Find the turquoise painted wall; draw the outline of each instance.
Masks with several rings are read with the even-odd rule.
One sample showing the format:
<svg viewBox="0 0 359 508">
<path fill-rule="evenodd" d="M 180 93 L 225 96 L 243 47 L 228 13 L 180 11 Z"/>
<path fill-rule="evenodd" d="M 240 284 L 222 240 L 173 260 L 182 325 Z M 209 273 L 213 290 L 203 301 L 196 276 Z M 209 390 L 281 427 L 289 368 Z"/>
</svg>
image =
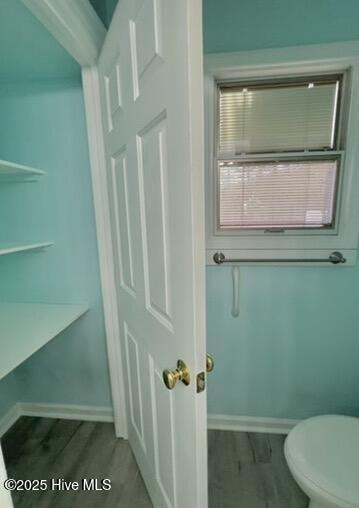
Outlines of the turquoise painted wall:
<svg viewBox="0 0 359 508">
<path fill-rule="evenodd" d="M 88 303 L 90 309 L 87 314 L 67 329 L 0 383 L 0 417 L 17 401 L 111 406 L 97 252 L 84 108 L 79 65 L 73 59 L 28 10 L 20 0 L 0 0 L 0 159 L 7 159 L 44 169 L 48 173 L 37 183 L 0 185 L 0 242 L 50 240 L 56 244 L 46 251 L 22 254 L 0 258 L 0 301 L 72 303 Z"/>
<path fill-rule="evenodd" d="M 359 39 L 359 2 L 354 0 L 203 0 L 204 18 L 204 47 L 206 53 L 236 51 L 321 43 L 336 41 L 346 41 Z"/>
<path fill-rule="evenodd" d="M 240 269 L 240 314 L 238 318 L 231 317 L 231 267 L 207 267 L 208 339 L 208 350 L 215 356 L 217 367 L 209 378 L 208 395 L 209 412 L 215 414 L 300 418 L 322 413 L 338 412 L 359 415 L 359 316 L 358 312 L 359 290 L 359 266 L 340 269 L 307 267 L 300 268 L 278 267 L 248 267 Z M 234 51 L 359 39 L 359 2 L 355 0 L 229 0 L 204 0 L 204 39 L 206 52 Z"/>
<path fill-rule="evenodd" d="M 359 288 L 359 267 L 333 268 L 248 267 L 240 269 L 240 314 L 238 318 L 232 318 L 231 267 L 207 267 L 208 351 L 215 356 L 216 368 L 209 378 L 208 396 L 209 412 L 216 414 L 301 418 L 317 414 L 335 412 L 359 415 L 359 319 L 358 310 Z"/>
<path fill-rule="evenodd" d="M 98 15 L 101 19 L 106 27 L 108 27 L 110 23 L 115 9 L 117 4 L 118 0 L 90 0 L 91 3 Z"/>
<path fill-rule="evenodd" d="M 80 68 L 77 63 L 50 34 L 25 6 L 21 0 L 0 0 L 0 80 L 6 80 L 55 79 L 80 77 Z"/>
<path fill-rule="evenodd" d="M 55 246 L 41 252 L 0 257 L 0 301 L 72 303 L 89 303 L 90 311 L 15 371 L 18 388 L 18 399 L 24 401 L 111 406 L 104 330 L 88 150 L 81 82 L 77 80 L 54 81 L 0 84 L 0 153 L 2 158 L 44 169 L 47 173 L 38 183 L 8 184 L 0 186 L 0 238 L 4 241 L 52 240 Z M 0 401 L 8 397 L 8 384 L 0 384 Z"/>
</svg>

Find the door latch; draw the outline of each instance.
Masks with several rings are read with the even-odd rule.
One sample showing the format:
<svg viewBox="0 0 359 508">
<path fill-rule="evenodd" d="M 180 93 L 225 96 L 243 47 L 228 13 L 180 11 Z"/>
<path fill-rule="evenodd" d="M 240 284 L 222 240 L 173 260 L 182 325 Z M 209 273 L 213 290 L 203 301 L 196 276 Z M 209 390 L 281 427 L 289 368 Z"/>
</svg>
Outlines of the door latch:
<svg viewBox="0 0 359 508">
<path fill-rule="evenodd" d="M 197 376 L 197 393 L 200 393 L 204 391 L 206 387 L 206 377 L 205 372 L 201 371 Z"/>
</svg>

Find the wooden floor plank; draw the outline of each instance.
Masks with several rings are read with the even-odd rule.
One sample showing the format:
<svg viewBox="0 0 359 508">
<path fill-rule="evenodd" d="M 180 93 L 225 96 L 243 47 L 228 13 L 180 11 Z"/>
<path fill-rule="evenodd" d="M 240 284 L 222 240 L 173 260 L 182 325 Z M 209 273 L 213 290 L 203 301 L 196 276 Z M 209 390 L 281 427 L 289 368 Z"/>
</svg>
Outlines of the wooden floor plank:
<svg viewBox="0 0 359 508">
<path fill-rule="evenodd" d="M 292 478 L 287 466 L 283 452 L 284 436 L 259 433 L 252 433 L 210 430 L 208 435 L 209 455 L 209 508 L 307 508 L 308 500 Z"/>
<path fill-rule="evenodd" d="M 115 438 L 113 424 L 39 418 L 22 417 L 1 440 L 7 468 L 8 476 L 17 479 L 41 479 L 62 478 L 68 481 L 80 481 L 84 478 L 110 479 L 113 487 L 108 491 L 77 491 L 69 492 L 48 490 L 43 492 L 14 492 L 13 499 L 15 508 L 112 508 L 116 507 L 131 508 L 151 508 L 152 504 L 150 500 L 133 455 L 127 441 Z"/>
<path fill-rule="evenodd" d="M 13 497 L 15 508 L 151 508 L 152 506 L 139 470 L 127 441 L 115 438 L 113 424 L 41 418 L 21 417 L 1 440 L 9 477 L 20 479 L 41 479 L 62 478 L 66 481 L 79 481 L 83 478 L 110 478 L 113 488 L 108 491 L 74 491 L 16 492 Z M 309 502 L 292 478 L 287 466 L 283 452 L 284 436 L 278 435 L 210 430 L 208 434 L 209 508 L 305 508 Z"/>
</svg>

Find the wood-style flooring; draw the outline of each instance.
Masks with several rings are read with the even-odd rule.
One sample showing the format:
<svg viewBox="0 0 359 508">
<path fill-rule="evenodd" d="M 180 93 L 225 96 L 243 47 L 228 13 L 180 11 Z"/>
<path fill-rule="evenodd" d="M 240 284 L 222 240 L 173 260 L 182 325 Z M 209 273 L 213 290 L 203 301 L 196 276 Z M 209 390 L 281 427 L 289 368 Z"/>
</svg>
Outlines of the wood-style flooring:
<svg viewBox="0 0 359 508">
<path fill-rule="evenodd" d="M 61 491 L 19 492 L 13 493 L 14 508 L 152 508 L 151 504 L 141 476 L 127 441 L 115 438 L 113 424 L 26 417 L 22 417 L 6 434 L 1 441 L 9 478 L 19 479 L 41 479 L 62 478 L 68 481 L 79 481 L 83 478 L 110 478 L 113 487 L 108 491 Z M 308 501 L 293 480 L 287 468 L 283 454 L 284 436 L 264 434 L 221 431 L 209 431 L 209 508 L 306 508 Z"/>
<path fill-rule="evenodd" d="M 18 479 L 41 479 L 62 478 L 68 481 L 80 481 L 84 478 L 112 479 L 112 488 L 108 491 L 61 491 L 19 492 L 13 493 L 14 508 L 148 508 L 152 506 L 136 463 L 127 441 L 115 438 L 113 424 L 29 417 L 21 417 L 5 435 L 2 441 L 2 446 L 8 477 Z"/>
<path fill-rule="evenodd" d="M 294 481 L 287 466 L 283 450 L 285 436 L 276 434 L 253 433 L 222 431 L 209 431 L 208 441 L 209 455 L 209 508 L 307 508 L 308 500 Z"/>
</svg>

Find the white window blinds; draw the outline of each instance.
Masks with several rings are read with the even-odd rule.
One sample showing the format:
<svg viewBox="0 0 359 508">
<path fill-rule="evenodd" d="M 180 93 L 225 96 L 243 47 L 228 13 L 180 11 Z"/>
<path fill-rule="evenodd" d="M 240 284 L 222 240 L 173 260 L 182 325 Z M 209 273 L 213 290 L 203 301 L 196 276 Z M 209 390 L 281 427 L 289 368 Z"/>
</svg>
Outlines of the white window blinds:
<svg viewBox="0 0 359 508">
<path fill-rule="evenodd" d="M 260 161 L 256 162 L 224 161 L 218 161 L 219 202 L 219 227 L 224 229 L 237 228 L 246 228 L 250 229 L 261 228 L 300 228 L 323 227 L 332 225 L 338 160 L 334 159 L 323 160 L 285 161 L 276 162 Z"/>
<path fill-rule="evenodd" d="M 309 80 L 297 83 L 274 83 L 247 85 L 219 84 L 219 124 L 218 149 L 220 157 L 229 157 L 237 154 L 250 153 L 333 149 L 335 141 L 336 112 L 339 86 L 339 79 L 335 77 L 324 80 Z"/>
</svg>

